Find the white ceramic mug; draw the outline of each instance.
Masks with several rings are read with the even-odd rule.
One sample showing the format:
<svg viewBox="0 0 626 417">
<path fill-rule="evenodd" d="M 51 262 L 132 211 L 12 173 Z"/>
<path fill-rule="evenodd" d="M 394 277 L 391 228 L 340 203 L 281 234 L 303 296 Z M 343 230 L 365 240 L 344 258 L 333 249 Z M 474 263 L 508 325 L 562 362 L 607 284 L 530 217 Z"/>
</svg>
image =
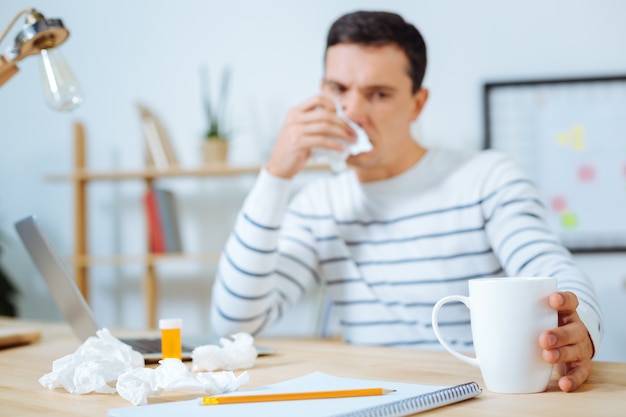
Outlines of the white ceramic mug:
<svg viewBox="0 0 626 417">
<path fill-rule="evenodd" d="M 546 277 L 500 277 L 475 279 L 469 281 L 469 297 L 458 295 L 447 296 L 437 302 L 432 311 L 432 323 L 435 334 L 443 347 L 456 357 L 469 364 L 479 367 L 488 390 L 500 393 L 528 393 L 541 392 L 546 389 L 551 377 L 552 365 L 544 361 L 538 339 L 542 331 L 558 327 L 558 312 L 549 306 L 548 296 L 557 290 L 556 278 Z M 469 357 L 454 350 L 439 333 L 438 316 L 440 308 L 448 302 L 461 302 L 470 309 L 471 327 L 476 358 Z"/>
</svg>

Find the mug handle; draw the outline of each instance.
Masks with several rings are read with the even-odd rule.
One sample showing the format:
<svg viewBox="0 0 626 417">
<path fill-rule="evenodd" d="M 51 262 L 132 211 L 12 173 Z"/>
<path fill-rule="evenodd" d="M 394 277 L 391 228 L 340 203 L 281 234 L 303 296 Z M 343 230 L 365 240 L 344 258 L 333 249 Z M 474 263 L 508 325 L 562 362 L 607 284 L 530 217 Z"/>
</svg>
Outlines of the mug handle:
<svg viewBox="0 0 626 417">
<path fill-rule="evenodd" d="M 477 358 L 473 358 L 458 352 L 452 348 L 439 332 L 438 321 L 438 316 L 440 308 L 445 304 L 454 301 L 462 302 L 469 310 L 471 308 L 469 297 L 457 295 L 450 295 L 452 296 L 447 296 L 439 300 L 435 305 L 432 312 L 432 326 L 435 334 L 438 340 L 447 351 L 459 359 L 473 366 L 479 367 L 479 363 Z"/>
</svg>

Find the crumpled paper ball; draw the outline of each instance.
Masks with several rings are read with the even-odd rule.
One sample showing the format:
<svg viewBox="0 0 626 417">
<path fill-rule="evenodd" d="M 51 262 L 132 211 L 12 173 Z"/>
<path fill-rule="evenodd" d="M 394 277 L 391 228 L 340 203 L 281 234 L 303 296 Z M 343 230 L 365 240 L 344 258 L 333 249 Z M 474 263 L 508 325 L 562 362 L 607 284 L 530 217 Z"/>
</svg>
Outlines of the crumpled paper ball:
<svg viewBox="0 0 626 417">
<path fill-rule="evenodd" d="M 254 339 L 249 333 L 235 333 L 229 338 L 220 338 L 221 347 L 216 345 L 208 345 L 196 347 L 192 352 L 192 371 L 205 371 L 224 370 L 226 371 L 251 368 L 254 364 L 257 356 L 257 351 L 254 345 Z"/>
<path fill-rule="evenodd" d="M 162 391 L 177 390 L 188 390 L 213 395 L 234 391 L 249 381 L 249 375 L 245 372 L 238 376 L 226 370 L 248 368 L 252 366 L 257 355 L 252 336 L 245 333 L 235 334 L 232 339 L 221 339 L 222 347 L 208 345 L 199 348 L 201 353 L 196 355 L 201 362 L 199 366 L 194 364 L 194 372 L 205 370 L 223 369 L 225 372 L 206 372 L 192 374 L 184 363 L 178 359 L 164 359 L 156 369 L 146 368 L 142 355 L 112 335 L 107 328 L 97 331 L 97 335 L 88 339 L 72 354 L 53 361 L 52 371 L 39 379 L 40 384 L 49 389 L 63 388 L 68 392 L 77 394 L 98 393 L 113 394 L 117 391 L 121 396 L 135 405 L 147 404 L 147 397 L 159 395 Z M 111 385 L 116 380 L 115 388 Z"/>
<path fill-rule="evenodd" d="M 179 390 L 192 391 L 197 391 L 212 395 L 235 391 L 242 385 L 249 381 L 249 375 L 245 372 L 236 377 L 233 372 L 211 372 L 192 374 L 184 363 L 178 359 L 169 358 L 160 361 L 160 366 L 155 369 L 147 368 L 133 369 L 119 376 L 117 381 L 116 388 L 120 396 L 135 405 L 145 405 L 149 396 L 159 395 L 163 391 Z"/>
<path fill-rule="evenodd" d="M 135 351 L 128 345 L 111 335 L 108 329 L 104 328 L 97 331 L 96 335 L 89 338 L 72 354 L 63 357 L 53 362 L 52 371 L 39 379 L 40 384 L 49 389 L 63 388 L 70 393 L 83 394 L 93 392 L 110 394 L 115 393 L 115 389 L 108 384 L 114 382 L 120 375 L 132 369 L 144 367 L 144 360 L 141 354 Z"/>
</svg>

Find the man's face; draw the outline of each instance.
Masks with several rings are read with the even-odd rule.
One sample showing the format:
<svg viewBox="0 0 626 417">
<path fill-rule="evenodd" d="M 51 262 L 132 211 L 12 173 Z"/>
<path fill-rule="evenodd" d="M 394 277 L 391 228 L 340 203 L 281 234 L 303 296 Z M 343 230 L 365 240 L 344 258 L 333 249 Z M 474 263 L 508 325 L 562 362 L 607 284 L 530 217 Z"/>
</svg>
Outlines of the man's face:
<svg viewBox="0 0 626 417">
<path fill-rule="evenodd" d="M 325 74 L 322 84 L 322 93 L 333 99 L 338 98 L 343 107 L 346 116 L 361 126 L 368 134 L 373 146 L 373 151 L 348 158 L 348 163 L 357 168 L 364 168 L 380 166 L 389 166 L 399 160 L 408 148 L 416 145 L 410 134 L 410 125 L 419 115 L 427 96 L 426 89 L 412 94 L 412 81 L 408 74 L 409 62 L 404 52 L 397 45 L 374 46 L 363 46 L 355 44 L 338 44 L 327 49 Z"/>
</svg>

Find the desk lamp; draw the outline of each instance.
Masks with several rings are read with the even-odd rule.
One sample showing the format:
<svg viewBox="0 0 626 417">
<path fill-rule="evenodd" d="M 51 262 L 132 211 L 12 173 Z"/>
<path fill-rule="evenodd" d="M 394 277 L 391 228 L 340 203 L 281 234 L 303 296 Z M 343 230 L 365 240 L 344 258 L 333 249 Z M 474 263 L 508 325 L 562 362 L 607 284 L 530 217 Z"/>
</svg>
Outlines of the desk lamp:
<svg viewBox="0 0 626 417">
<path fill-rule="evenodd" d="M 22 9 L 14 18 L 0 36 L 0 44 L 11 28 L 22 15 L 26 14 L 25 24 L 16 36 L 14 45 L 7 48 L 4 55 L 0 55 L 0 87 L 10 79 L 18 70 L 17 63 L 26 56 L 40 54 L 40 66 L 42 77 L 45 101 L 51 108 L 61 111 L 73 110 L 83 102 L 83 93 L 73 73 L 56 47 L 63 43 L 69 37 L 69 32 L 64 26 L 61 20 L 56 18 L 47 19 L 39 12 L 33 8 Z"/>
</svg>

